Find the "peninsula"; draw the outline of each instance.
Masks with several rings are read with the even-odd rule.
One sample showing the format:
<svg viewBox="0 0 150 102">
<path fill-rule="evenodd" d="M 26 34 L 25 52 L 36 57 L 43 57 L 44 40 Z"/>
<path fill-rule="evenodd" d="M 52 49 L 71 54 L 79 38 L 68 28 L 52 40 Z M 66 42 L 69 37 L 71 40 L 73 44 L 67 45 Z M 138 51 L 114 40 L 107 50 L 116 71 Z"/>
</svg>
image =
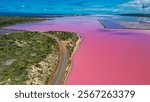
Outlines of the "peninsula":
<svg viewBox="0 0 150 102">
<path fill-rule="evenodd" d="M 81 40 L 81 37 L 75 33 L 70 32 L 56 31 L 43 32 L 31 31 L 18 31 L 20 32 L 16 32 L 4 34 L 0 34 L 0 84 L 3 85 L 35 85 L 56 84 L 64 84 L 71 69 L 71 65 L 72 61 L 71 61 L 73 54 Z M 10 21 L 14 21 L 14 23 L 4 23 L 0 22 L 1 27 L 18 23 L 13 19 L 21 19 L 17 17 L 8 17 L 10 18 L 6 18 L 6 19 L 10 19 Z M 29 21 L 28 17 L 23 17 L 23 19 L 28 19 L 28 21 L 26 22 L 34 21 L 38 21 L 40 20 L 34 19 L 30 19 L 30 21 Z M 0 17 L 2 18 L 0 19 L 5 19 L 5 18 Z M 20 23 L 24 22 L 25 23 L 24 21 L 20 22 Z"/>
</svg>

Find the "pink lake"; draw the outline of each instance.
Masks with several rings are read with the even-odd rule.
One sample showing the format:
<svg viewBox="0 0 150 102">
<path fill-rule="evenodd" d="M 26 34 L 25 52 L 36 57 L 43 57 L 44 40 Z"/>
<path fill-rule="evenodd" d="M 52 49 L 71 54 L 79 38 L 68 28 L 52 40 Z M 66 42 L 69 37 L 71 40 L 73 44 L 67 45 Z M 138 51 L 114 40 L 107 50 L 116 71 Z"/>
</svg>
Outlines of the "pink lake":
<svg viewBox="0 0 150 102">
<path fill-rule="evenodd" d="M 133 85 L 137 84 L 139 85 L 143 84 L 145 85 L 149 84 L 150 86 L 150 31 L 146 30 L 138 30 L 116 29 L 104 29 L 103 27 L 98 21 L 96 16 L 80 16 L 76 17 L 69 17 L 55 18 L 54 20 L 50 20 L 36 23 L 26 24 L 20 24 L 13 26 L 8 27 L 6 28 L 13 29 L 25 30 L 38 31 L 46 31 L 53 30 L 68 31 L 75 32 L 81 35 L 83 39 L 82 43 L 80 45 L 79 49 L 75 54 L 73 58 L 73 67 L 66 84 L 73 85 L 102 85 L 106 84 L 113 85 L 123 84 L 128 85 Z"/>
</svg>

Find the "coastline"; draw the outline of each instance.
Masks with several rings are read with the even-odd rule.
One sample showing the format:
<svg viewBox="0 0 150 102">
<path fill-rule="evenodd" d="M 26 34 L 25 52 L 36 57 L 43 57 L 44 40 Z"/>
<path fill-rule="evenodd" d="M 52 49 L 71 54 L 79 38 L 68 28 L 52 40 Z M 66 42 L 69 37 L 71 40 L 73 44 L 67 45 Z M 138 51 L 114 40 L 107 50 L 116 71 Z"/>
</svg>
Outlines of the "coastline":
<svg viewBox="0 0 150 102">
<path fill-rule="evenodd" d="M 77 38 L 74 42 L 73 51 L 69 51 L 71 50 L 67 49 L 67 45 L 64 43 L 63 42 L 61 38 L 59 40 L 59 36 L 58 38 L 54 38 L 59 42 L 60 47 L 59 45 L 60 49 L 59 47 L 60 51 L 60 54 L 59 57 L 60 55 L 59 60 L 60 58 L 58 66 L 53 72 L 50 79 L 48 80 L 47 84 L 52 85 L 50 84 L 55 85 L 61 85 L 65 84 L 66 81 L 68 77 L 69 72 L 70 74 L 72 63 L 72 59 L 74 54 L 79 47 L 79 45 L 82 40 L 81 36 L 80 36 L 75 33 L 74 35 L 76 39 Z M 65 60 L 64 57 L 64 53 L 66 53 Z M 69 53 L 71 53 L 70 57 L 69 55 L 68 57 Z M 62 74 L 62 68 L 64 72 Z M 59 77 L 59 78 L 56 77 L 60 76 Z M 56 37 L 55 34 L 54 36 Z"/>
<path fill-rule="evenodd" d="M 21 29 L 39 31 L 45 31 L 54 30 L 58 31 L 77 32 L 82 35 L 84 39 L 85 38 L 80 47 L 79 51 L 74 54 L 73 59 L 73 63 L 71 67 L 71 65 L 70 60 L 68 66 L 64 67 L 65 68 L 65 73 L 63 73 L 63 76 L 66 75 L 68 78 L 65 84 L 69 85 L 76 84 L 76 85 L 80 84 L 119 84 L 117 83 L 124 84 L 136 84 L 134 83 L 145 84 L 150 82 L 147 78 L 149 70 L 148 71 L 149 66 L 148 62 L 150 57 L 149 56 L 149 47 L 150 49 L 149 43 L 150 39 L 149 34 L 149 30 L 143 31 L 144 30 L 139 30 L 109 29 L 103 29 L 103 28 L 98 21 L 97 23 L 97 17 L 73 17 L 69 18 L 64 18 L 60 19 L 56 18 L 54 23 L 50 21 L 44 23 L 44 27 L 43 28 L 43 23 L 40 24 L 40 23 L 21 26 L 19 25 L 12 27 L 14 29 Z M 76 39 L 72 50 L 71 52 L 75 51 L 75 45 L 78 39 Z M 68 73 L 66 70 L 70 71 L 71 71 L 70 76 L 69 74 L 69 78 L 67 75 Z M 137 79 L 144 79 L 146 80 L 141 80 L 139 81 L 135 79 Z M 67 58 L 71 58 L 72 53 L 71 54 L 70 52 L 70 57 Z M 135 73 L 135 69 L 136 71 L 138 73 Z M 128 75 L 130 77 L 125 77 Z M 99 43 L 99 46 L 96 44 Z M 141 72 L 145 72 L 146 73 L 141 73 Z M 85 72 L 85 68 L 86 66 L 86 70 Z M 80 25 L 81 27 L 78 26 Z M 145 66 L 144 68 L 142 67 Z M 71 70 L 72 66 L 72 71 Z M 90 77 L 89 75 L 90 72 Z"/>
<path fill-rule="evenodd" d="M 82 40 L 81 36 L 80 36 L 76 34 L 74 35 L 76 39 L 77 38 L 74 42 L 73 50 L 71 54 L 71 56 L 67 56 L 67 52 L 68 54 L 70 51 L 67 50 L 66 45 L 64 45 L 60 39 L 52 35 L 47 34 L 45 33 L 41 33 L 42 35 L 47 36 L 47 37 L 52 39 L 56 41 L 59 46 L 59 61 L 57 66 L 56 69 L 52 70 L 51 69 L 51 74 L 49 79 L 47 80 L 46 84 L 51 84 L 55 85 L 55 83 L 53 83 L 54 77 L 55 79 L 57 72 L 59 75 L 59 70 L 63 68 L 64 69 L 64 73 L 62 74 L 62 78 L 61 76 L 59 81 L 55 81 L 60 83 L 57 84 L 59 85 L 60 84 L 64 84 L 66 81 L 69 74 L 71 70 L 72 64 L 72 60 L 74 53 L 78 50 L 80 43 Z M 62 64 L 64 61 L 63 56 L 64 58 L 64 49 L 66 53 L 66 60 L 64 66 L 62 66 Z M 38 68 L 36 65 L 35 67 L 33 66 L 34 68 L 32 69 Z M 28 81 L 27 83 L 29 84 L 30 82 Z M 45 64 L 44 66 L 46 66 Z"/>
<path fill-rule="evenodd" d="M 76 41 L 76 45 L 72 54 L 71 53 L 71 57 L 68 59 L 71 61 L 70 65 L 67 66 L 65 75 L 64 76 L 63 84 L 65 85 L 68 78 L 71 72 L 72 68 L 73 61 L 73 57 L 76 52 L 79 48 L 81 43 L 82 43 L 83 39 L 83 37 L 78 34 L 75 35 L 78 36 L 78 40 Z"/>
<path fill-rule="evenodd" d="M 75 52 L 79 49 L 80 45 L 83 40 L 83 37 L 81 35 L 77 34 L 76 34 L 78 37 L 78 41 L 77 39 L 76 45 L 73 52 L 71 56 L 71 60 L 72 59 Z"/>
</svg>

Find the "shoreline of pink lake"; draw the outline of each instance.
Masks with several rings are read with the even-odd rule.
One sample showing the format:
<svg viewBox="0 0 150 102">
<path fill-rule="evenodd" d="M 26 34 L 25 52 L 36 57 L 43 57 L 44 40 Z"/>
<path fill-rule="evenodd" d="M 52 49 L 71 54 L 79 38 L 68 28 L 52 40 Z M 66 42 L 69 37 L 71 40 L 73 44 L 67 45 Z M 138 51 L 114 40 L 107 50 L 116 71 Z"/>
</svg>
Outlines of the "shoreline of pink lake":
<svg viewBox="0 0 150 102">
<path fill-rule="evenodd" d="M 45 31 L 54 30 L 74 32 L 81 35 L 83 39 L 81 43 L 79 48 L 74 55 L 73 59 L 73 63 L 72 70 L 70 74 L 66 83 L 66 84 L 71 85 L 127 85 L 150 85 L 150 31 L 146 30 L 142 30 L 120 29 L 104 29 L 102 25 L 97 21 L 98 17 L 94 16 L 78 16 L 76 17 L 67 17 L 55 18 L 54 20 L 50 20 L 46 21 L 33 23 L 29 24 L 18 24 L 14 26 L 10 26 L 6 28 L 9 29 L 25 30 L 36 31 Z"/>
</svg>

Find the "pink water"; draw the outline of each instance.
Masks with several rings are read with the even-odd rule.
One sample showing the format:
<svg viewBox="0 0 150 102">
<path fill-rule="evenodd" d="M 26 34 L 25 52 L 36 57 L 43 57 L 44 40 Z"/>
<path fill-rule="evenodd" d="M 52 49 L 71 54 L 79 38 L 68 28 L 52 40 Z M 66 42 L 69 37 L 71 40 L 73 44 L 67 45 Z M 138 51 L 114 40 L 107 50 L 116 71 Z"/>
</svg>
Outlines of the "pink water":
<svg viewBox="0 0 150 102">
<path fill-rule="evenodd" d="M 137 84 L 150 84 L 150 31 L 138 30 L 118 30 L 120 29 L 113 30 L 107 29 L 103 29 L 102 25 L 97 21 L 97 17 L 89 16 L 83 16 L 79 17 L 72 17 L 56 18 L 55 20 L 51 20 L 37 23 L 27 24 L 21 24 L 14 26 L 7 27 L 12 29 L 29 30 L 47 31 L 52 30 L 60 30 L 67 31 L 76 32 L 82 36 L 83 40 L 80 46 L 78 51 L 75 54 L 73 58 L 73 67 L 66 84 L 76 85 L 87 84 L 128 84 L 132 85 Z"/>
</svg>

